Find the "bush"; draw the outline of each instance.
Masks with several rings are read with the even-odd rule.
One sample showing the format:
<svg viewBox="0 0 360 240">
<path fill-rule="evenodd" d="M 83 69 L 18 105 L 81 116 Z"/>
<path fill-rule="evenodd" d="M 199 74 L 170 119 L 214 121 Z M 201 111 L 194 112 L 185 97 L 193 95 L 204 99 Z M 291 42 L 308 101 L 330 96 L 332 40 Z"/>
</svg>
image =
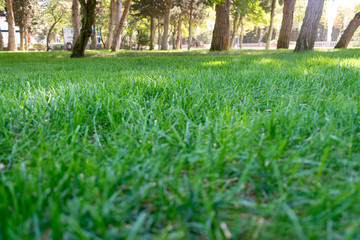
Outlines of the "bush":
<svg viewBox="0 0 360 240">
<path fill-rule="evenodd" d="M 45 51 L 46 49 L 46 45 L 45 44 L 37 43 L 38 44 L 33 44 L 32 47 L 34 50 L 39 51 Z"/>
<path fill-rule="evenodd" d="M 60 51 L 66 49 L 64 44 L 52 44 L 54 45 L 50 45 L 51 50 L 54 51 Z"/>
<path fill-rule="evenodd" d="M 141 33 L 137 35 L 137 39 L 139 47 L 140 46 L 145 46 L 149 45 L 150 41 L 150 37 L 148 33 L 146 32 L 141 32 Z"/>
</svg>

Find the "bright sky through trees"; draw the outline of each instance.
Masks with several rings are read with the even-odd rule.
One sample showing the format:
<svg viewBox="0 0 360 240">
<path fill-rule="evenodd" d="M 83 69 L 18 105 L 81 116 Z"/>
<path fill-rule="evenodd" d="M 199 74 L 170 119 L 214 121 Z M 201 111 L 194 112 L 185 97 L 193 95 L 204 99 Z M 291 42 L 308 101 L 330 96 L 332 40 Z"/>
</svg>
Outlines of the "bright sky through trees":
<svg viewBox="0 0 360 240">
<path fill-rule="evenodd" d="M 358 0 L 344 0 L 346 1 L 337 0 L 341 6 L 353 6 L 359 4 L 360 4 L 360 1 Z"/>
</svg>

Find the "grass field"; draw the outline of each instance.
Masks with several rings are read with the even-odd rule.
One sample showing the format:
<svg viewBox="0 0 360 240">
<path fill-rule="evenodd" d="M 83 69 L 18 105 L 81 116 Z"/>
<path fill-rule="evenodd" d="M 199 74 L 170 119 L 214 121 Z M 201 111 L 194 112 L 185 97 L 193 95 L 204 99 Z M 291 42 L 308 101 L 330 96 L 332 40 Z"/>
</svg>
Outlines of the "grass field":
<svg viewBox="0 0 360 240">
<path fill-rule="evenodd" d="M 103 52 L 89 52 L 90 56 L 84 59 L 69 59 L 69 53 L 0 53 L 0 239 L 267 239 L 360 239 L 360 49 L 338 51 L 319 51 L 311 53 L 295 54 L 290 51 L 233 51 L 228 53 L 216 54 L 206 51 L 178 52 L 122 52 L 116 55 Z"/>
</svg>

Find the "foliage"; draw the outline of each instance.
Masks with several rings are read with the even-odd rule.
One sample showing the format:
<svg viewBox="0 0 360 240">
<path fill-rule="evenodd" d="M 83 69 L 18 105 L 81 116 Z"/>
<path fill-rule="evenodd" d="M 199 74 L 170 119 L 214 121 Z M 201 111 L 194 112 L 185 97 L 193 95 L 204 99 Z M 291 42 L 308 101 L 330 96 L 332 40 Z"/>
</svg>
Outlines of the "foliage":
<svg viewBox="0 0 360 240">
<path fill-rule="evenodd" d="M 208 31 L 201 31 L 201 33 L 196 36 L 196 39 L 199 41 L 204 43 L 205 44 L 210 44 L 211 42 L 212 31 L 210 30 L 206 30 Z"/>
<path fill-rule="evenodd" d="M 261 2 L 257 0 L 233 0 L 232 5 L 232 9 L 231 9 L 233 14 L 239 13 L 243 15 L 244 18 L 247 18 L 247 21 L 250 21 L 252 25 L 267 24 L 265 10 L 261 6 L 260 4 Z"/>
<path fill-rule="evenodd" d="M 15 21 L 15 24 L 22 27 L 26 24 L 30 23 L 30 26 L 27 27 L 31 27 L 32 19 L 37 12 L 39 5 L 38 1 L 36 0 L 13 0 L 13 5 Z"/>
<path fill-rule="evenodd" d="M 52 51 L 57 51 L 64 50 L 66 49 L 65 44 L 61 44 L 63 43 L 59 44 L 51 44 L 50 47 Z"/>
<path fill-rule="evenodd" d="M 193 8 L 192 13 L 193 17 L 192 22 L 193 25 L 198 25 L 204 22 L 207 17 L 209 16 L 208 10 L 209 4 L 206 2 L 208 1 L 200 0 L 193 0 Z M 189 19 L 191 4 L 190 4 L 192 0 L 182 0 L 181 9 L 185 17 L 185 21 Z"/>
<path fill-rule="evenodd" d="M 148 17 L 152 16 L 156 18 L 160 16 L 163 16 L 165 9 L 165 0 L 133 0 L 132 8 L 133 14 L 134 15 L 138 17 Z"/>
<path fill-rule="evenodd" d="M 140 47 L 149 45 L 150 41 L 150 35 L 148 31 L 142 31 L 144 32 L 139 32 L 137 35 L 137 40 L 138 44 Z"/>
<path fill-rule="evenodd" d="M 32 34 L 40 36 L 41 41 L 46 38 L 51 28 L 51 33 L 60 34 L 63 27 L 70 25 L 71 21 L 71 0 L 47 0 L 41 2 L 35 10 L 34 18 L 33 18 L 31 26 L 33 28 Z"/>
<path fill-rule="evenodd" d="M 54 21 L 56 19 L 64 19 L 64 21 L 71 22 L 69 21 L 70 15 L 67 15 L 67 17 L 62 18 L 67 12 L 68 14 L 72 11 L 70 11 L 71 7 L 71 1 L 69 0 L 60 0 L 62 1 L 56 0 L 48 0 L 44 3 L 43 8 L 43 10 L 44 16 L 43 16 L 50 26 Z"/>
<path fill-rule="evenodd" d="M 268 15 L 264 9 L 261 5 L 261 1 L 253 0 L 233 0 L 232 2 L 231 9 L 231 13 L 233 17 L 233 18 L 240 13 L 241 14 L 243 18 L 243 22 L 244 32 L 247 33 L 253 31 L 256 26 L 261 27 L 267 25 L 268 25 Z"/>
<path fill-rule="evenodd" d="M 206 23 L 210 15 L 209 11 L 210 7 L 209 2 L 205 0 L 176 0 L 174 4 L 171 15 L 171 25 L 173 26 L 174 32 L 177 28 L 179 16 L 182 16 L 182 37 L 189 37 L 189 25 L 191 23 L 192 31 L 192 37 L 202 34 L 201 38 L 206 39 L 210 36 L 204 36 L 208 34 L 207 24 Z M 190 22 L 190 12 L 192 17 Z M 211 35 L 213 30 L 211 29 Z M 195 27 L 197 28 L 192 28 Z"/>
<path fill-rule="evenodd" d="M 101 30 L 101 35 L 105 43 L 107 40 L 108 32 L 109 16 L 110 12 L 109 11 L 110 6 L 109 1 L 98 1 L 96 7 L 95 11 L 96 17 L 96 26 L 99 26 Z"/>
<path fill-rule="evenodd" d="M 300 29 L 302 21 L 305 15 L 306 8 L 308 0 L 296 0 L 296 2 L 294 12 L 293 27 L 294 29 L 298 28 Z"/>
<path fill-rule="evenodd" d="M 272 0 L 255 0 L 255 2 L 258 2 L 259 6 L 261 6 L 266 13 L 269 13 L 271 10 L 271 6 Z M 283 5 L 283 1 L 285 0 L 278 0 L 277 3 L 278 4 L 281 6 Z M 235 2 L 238 1 L 253 1 L 251 0 L 234 0 Z"/>
<path fill-rule="evenodd" d="M 360 155 L 360 129 L 359 108 L 360 77 L 359 50 L 340 51 L 293 54 L 289 51 L 230 51 L 228 55 L 198 51 L 169 53 L 125 51 L 116 55 L 103 51 L 89 52 L 95 56 L 83 59 L 69 59 L 69 53 L 0 53 L 0 235 L 4 239 L 225 239 L 287 239 L 359 239 L 360 199 L 359 159 Z"/>
<path fill-rule="evenodd" d="M 22 17 L 25 10 L 27 19 L 28 32 L 36 36 L 37 39 L 41 41 L 45 39 L 52 24 L 54 18 L 50 13 L 56 5 L 56 13 L 66 13 L 61 21 L 57 24 L 52 31 L 51 38 L 61 38 L 63 27 L 71 27 L 71 4 L 72 0 L 43 0 L 39 1 L 35 0 L 14 0 L 14 8 L 16 24 L 21 28 Z M 216 4 L 222 4 L 225 0 L 172 0 L 173 4 L 171 12 L 171 25 L 170 30 L 174 37 L 180 15 L 182 18 L 182 34 L 183 38 L 188 36 L 190 7 L 193 1 L 192 35 L 196 38 L 208 39 L 213 30 L 214 15 L 214 10 L 212 7 Z M 234 17 L 238 12 L 245 16 L 243 19 L 245 35 L 256 28 L 264 28 L 268 23 L 271 0 L 231 0 L 232 7 L 231 12 Z M 129 36 L 137 38 L 136 20 L 140 19 L 146 19 L 150 20 L 151 15 L 156 19 L 156 27 L 162 27 L 163 18 L 164 12 L 165 0 L 134 0 L 131 7 L 131 14 L 127 21 L 128 25 L 123 33 L 125 40 L 130 39 Z M 104 43 L 108 35 L 109 13 L 109 0 L 97 1 L 96 14 L 96 25 L 100 27 Z M 357 9 L 349 4 L 344 4 L 344 6 L 340 6 L 334 25 L 337 29 L 337 33 L 343 31 L 349 21 Z M 294 19 L 293 28 L 296 32 L 302 22 L 307 4 L 307 0 L 297 0 L 294 13 Z M 279 30 L 281 19 L 281 8 L 278 7 L 275 15 L 275 31 Z M 322 32 L 326 31 L 326 22 L 323 13 L 322 24 Z M 5 9 L 5 0 L 0 0 L 0 12 Z M 353 39 L 359 41 L 358 33 Z M 156 31 L 156 36 L 160 34 Z M 277 3 L 282 4 L 281 0 Z"/>
<path fill-rule="evenodd" d="M 45 51 L 46 49 L 46 45 L 44 44 L 39 43 L 37 44 L 33 44 L 32 46 L 34 50 L 39 51 Z"/>
<path fill-rule="evenodd" d="M 5 11 L 6 5 L 6 4 L 5 0 L 0 0 L 0 12 Z M 0 15 L 1 17 L 1 12 Z"/>
<path fill-rule="evenodd" d="M 150 41 L 150 35 L 149 26 L 150 24 L 147 19 L 138 19 L 140 20 L 136 21 L 136 25 L 135 29 L 137 32 L 137 36 L 136 36 L 139 47 L 145 46 L 149 45 Z"/>
</svg>

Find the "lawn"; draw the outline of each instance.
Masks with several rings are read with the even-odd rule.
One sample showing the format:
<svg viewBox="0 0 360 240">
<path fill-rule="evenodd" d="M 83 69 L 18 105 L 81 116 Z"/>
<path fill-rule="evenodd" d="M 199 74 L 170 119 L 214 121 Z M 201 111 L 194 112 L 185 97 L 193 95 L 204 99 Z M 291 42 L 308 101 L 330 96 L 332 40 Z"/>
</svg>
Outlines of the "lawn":
<svg viewBox="0 0 360 240">
<path fill-rule="evenodd" d="M 292 51 L 266 51 L 245 50 L 219 54 L 206 51 L 176 52 L 122 52 L 115 54 L 104 52 L 89 52 L 86 59 L 69 59 L 69 53 L 0 53 L 0 239 L 239 239 L 360 239 L 360 50 L 320 51 L 295 55 Z"/>
</svg>

